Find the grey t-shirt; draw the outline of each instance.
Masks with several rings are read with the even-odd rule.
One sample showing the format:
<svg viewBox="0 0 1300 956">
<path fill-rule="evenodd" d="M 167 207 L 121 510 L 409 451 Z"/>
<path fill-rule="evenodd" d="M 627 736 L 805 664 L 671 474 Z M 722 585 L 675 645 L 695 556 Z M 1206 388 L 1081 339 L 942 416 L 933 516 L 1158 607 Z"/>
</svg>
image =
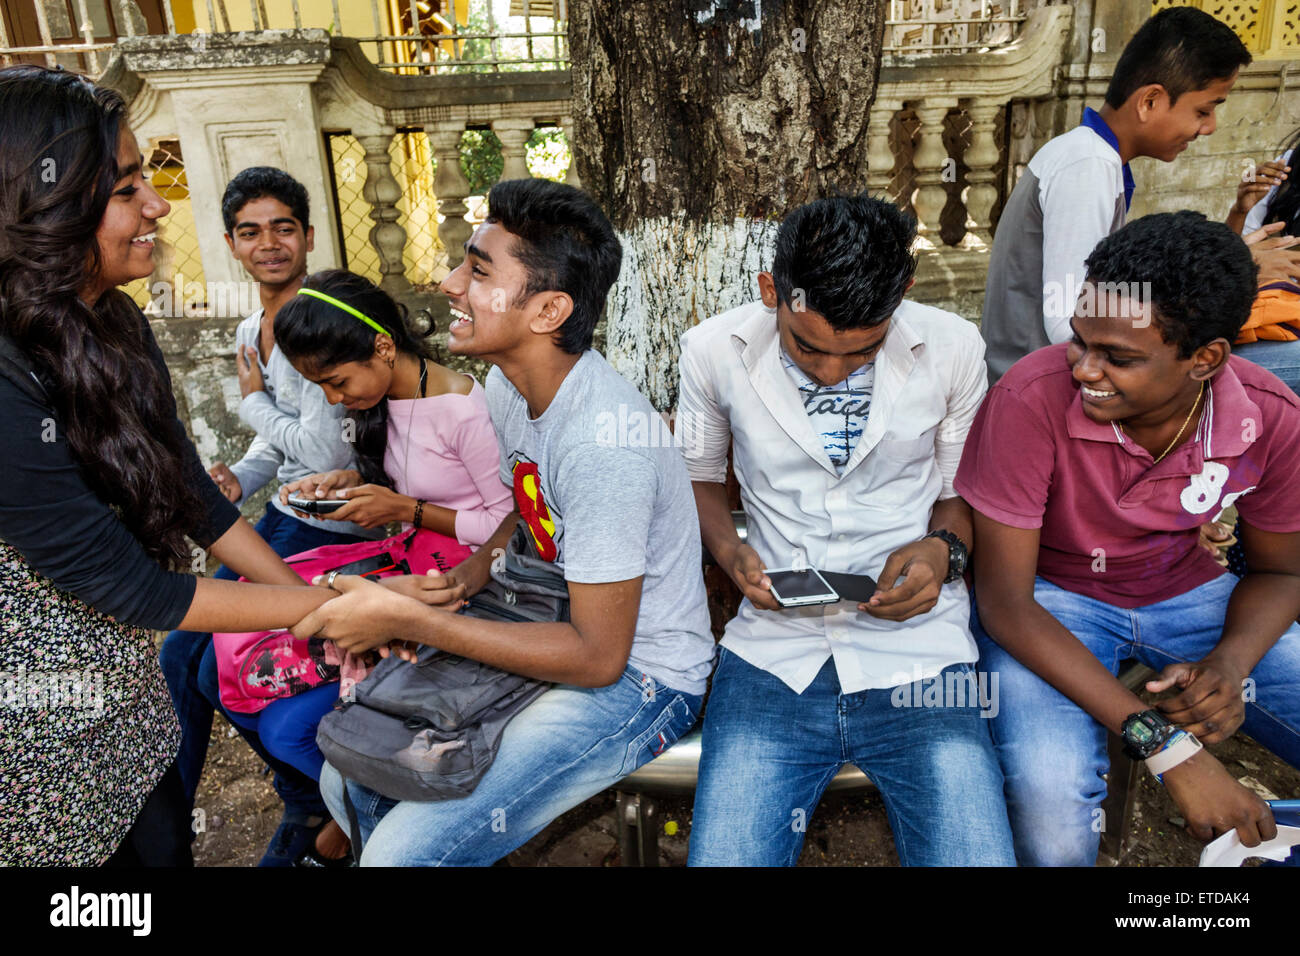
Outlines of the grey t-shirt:
<svg viewBox="0 0 1300 956">
<path fill-rule="evenodd" d="M 566 580 L 578 583 L 607 583 L 645 576 L 629 663 L 676 691 L 703 694 L 714 654 L 702 572 L 698 519 L 684 461 L 661 418 L 645 398 L 595 351 L 587 350 L 566 377 L 549 407 L 539 418 L 529 419 L 526 400 L 496 367 L 491 370 L 486 383 L 487 402 L 500 447 L 502 481 L 514 490 L 516 506 L 532 530 L 541 555 L 563 567 Z"/>
</svg>

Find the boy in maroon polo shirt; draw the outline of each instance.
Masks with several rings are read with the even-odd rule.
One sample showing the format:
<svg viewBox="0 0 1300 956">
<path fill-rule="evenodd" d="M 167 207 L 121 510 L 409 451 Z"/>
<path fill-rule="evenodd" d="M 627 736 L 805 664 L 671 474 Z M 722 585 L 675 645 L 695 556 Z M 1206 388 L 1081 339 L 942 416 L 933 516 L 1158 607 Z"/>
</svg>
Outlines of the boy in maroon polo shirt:
<svg viewBox="0 0 1300 956">
<path fill-rule="evenodd" d="M 1123 735 L 1130 752 L 1161 777 L 1195 837 L 1205 840 L 1234 828 L 1248 847 L 1277 834 L 1267 804 L 1236 782 L 1201 744 L 1221 741 L 1241 727 L 1292 765 L 1300 765 L 1300 509 L 1295 483 L 1300 471 L 1300 399 L 1274 375 L 1229 353 L 1255 295 L 1256 270 L 1248 249 L 1227 227 L 1190 211 L 1138 219 L 1101 242 L 1087 260 L 1088 278 L 1071 322 L 1072 342 L 1040 350 L 1017 362 L 989 393 L 967 439 L 954 487 L 974 508 L 976 546 L 973 551 L 981 669 L 1000 676 L 1000 710 L 991 725 L 1004 776 L 1019 863 L 1092 865 L 1097 853 L 1099 808 L 1106 791 L 1106 730 Z M 1221 569 L 1198 543 L 1198 527 L 1228 506 L 1236 506 L 1250 572 L 1239 580 Z M 1147 689 L 1177 691 L 1151 711 L 1114 676 L 1128 657 L 1161 671 Z"/>
</svg>

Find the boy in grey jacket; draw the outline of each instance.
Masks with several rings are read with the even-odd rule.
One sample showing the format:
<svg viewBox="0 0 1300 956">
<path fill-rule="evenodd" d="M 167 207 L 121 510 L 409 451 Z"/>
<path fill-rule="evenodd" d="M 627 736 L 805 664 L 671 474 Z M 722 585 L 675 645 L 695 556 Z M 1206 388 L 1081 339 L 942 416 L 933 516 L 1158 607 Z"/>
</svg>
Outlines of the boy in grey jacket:
<svg viewBox="0 0 1300 956">
<path fill-rule="evenodd" d="M 208 472 L 228 499 L 239 506 L 273 478 L 286 483 L 316 473 L 355 466 L 342 406 L 330 406 L 321 388 L 301 377 L 274 344 L 273 323 L 279 308 L 296 294 L 306 274 L 306 257 L 313 245 L 306 189 L 285 172 L 268 167 L 253 167 L 240 172 L 228 185 L 221 203 L 227 243 L 236 258 L 257 283 L 262 307 L 242 321 L 236 331 L 236 362 L 241 393 L 240 418 L 258 433 L 244 456 L 231 467 L 218 461 Z M 214 709 L 220 708 L 216 662 L 211 634 L 177 630 L 168 635 L 159 656 L 183 730 L 177 769 L 192 800 L 197 789 L 205 758 Z M 285 815 L 260 865 L 289 866 L 305 856 L 330 855 L 329 834 L 316 838 L 329 819 L 315 781 L 268 755 L 255 731 L 238 728 L 254 749 L 276 771 L 275 788 L 285 804 Z M 324 545 L 352 542 L 379 534 L 351 523 L 301 518 L 273 496 L 255 529 L 282 558 Z M 222 566 L 214 576 L 234 580 L 235 574 Z M 335 851 L 346 846 L 340 831 L 334 834 Z"/>
</svg>

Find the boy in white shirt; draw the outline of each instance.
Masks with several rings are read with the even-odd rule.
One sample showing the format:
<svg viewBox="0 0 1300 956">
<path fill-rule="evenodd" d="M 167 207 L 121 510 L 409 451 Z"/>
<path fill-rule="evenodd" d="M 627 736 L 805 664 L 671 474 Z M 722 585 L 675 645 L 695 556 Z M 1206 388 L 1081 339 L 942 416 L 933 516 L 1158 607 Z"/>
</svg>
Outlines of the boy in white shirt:
<svg viewBox="0 0 1300 956">
<path fill-rule="evenodd" d="M 1085 276 L 1083 261 L 1100 241 L 1124 225 L 1135 186 L 1128 162 L 1135 157 L 1148 156 L 1172 163 L 1196 138 L 1215 132 L 1215 108 L 1226 100 L 1241 67 L 1251 62 L 1251 56 L 1233 30 L 1207 13 L 1186 6 L 1163 10 L 1144 23 L 1121 53 L 1100 112 L 1086 107 L 1081 126 L 1049 141 L 1034 155 L 1005 205 L 998 223 L 990 264 L 981 326 L 992 384 L 1017 361 L 1034 350 L 1070 339 L 1069 321 Z"/>
<path fill-rule="evenodd" d="M 913 280 L 915 223 L 890 203 L 863 197 L 821 200 L 795 210 L 780 227 L 772 271 L 758 277 L 762 299 L 703 322 L 682 337 L 679 419 L 705 545 L 745 595 L 738 614 L 727 627 L 707 709 L 690 851 L 691 865 L 794 865 L 808 821 L 826 785 L 850 761 L 874 779 L 884 797 L 904 865 L 1012 865 L 1011 835 L 987 721 L 997 697 L 976 687 L 968 595 L 962 577 L 971 530 L 970 510 L 951 488 L 966 434 L 987 387 L 982 343 L 974 325 L 955 315 L 901 299 Z M 770 590 L 766 570 L 802 561 L 825 572 L 870 576 L 880 582 L 836 603 L 783 609 Z M 724 483 L 729 445 L 750 530 L 742 544 L 732 523 Z"/>
</svg>

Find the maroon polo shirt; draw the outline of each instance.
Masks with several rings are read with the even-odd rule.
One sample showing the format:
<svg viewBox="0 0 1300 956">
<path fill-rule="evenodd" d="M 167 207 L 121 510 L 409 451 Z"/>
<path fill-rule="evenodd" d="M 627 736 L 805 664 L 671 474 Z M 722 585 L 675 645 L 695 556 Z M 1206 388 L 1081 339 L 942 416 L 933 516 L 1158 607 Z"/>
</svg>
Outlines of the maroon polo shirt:
<svg viewBox="0 0 1300 956">
<path fill-rule="evenodd" d="M 968 435 L 954 487 L 975 510 L 1004 525 L 1041 529 L 1037 574 L 1060 587 L 1128 609 L 1176 597 L 1224 573 L 1198 542 L 1198 528 L 1232 504 L 1250 526 L 1270 532 L 1300 532 L 1300 399 L 1272 373 L 1234 355 L 1207 386 L 1202 414 L 1193 435 L 1159 463 L 1115 424 L 1097 424 L 1086 416 L 1066 355 L 1066 343 L 1038 350 L 1015 364 L 989 392 Z"/>
</svg>

